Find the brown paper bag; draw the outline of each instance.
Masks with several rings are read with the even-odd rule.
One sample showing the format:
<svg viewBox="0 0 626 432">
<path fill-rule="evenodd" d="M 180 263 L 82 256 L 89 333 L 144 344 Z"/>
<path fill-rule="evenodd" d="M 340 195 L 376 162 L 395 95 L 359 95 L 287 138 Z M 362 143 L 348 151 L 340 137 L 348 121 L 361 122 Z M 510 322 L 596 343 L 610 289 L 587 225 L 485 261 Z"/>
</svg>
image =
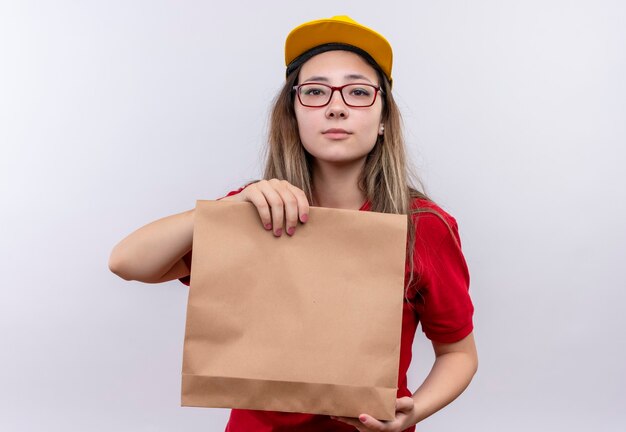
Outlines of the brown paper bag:
<svg viewBox="0 0 626 432">
<path fill-rule="evenodd" d="M 196 206 L 191 275 L 183 358 L 182 385 L 182 406 L 235 408 L 320 414 L 355 417 L 364 412 L 384 421 L 394 418 L 398 377 L 406 243 L 406 215 L 311 207 L 307 224 L 299 224 L 293 237 L 285 235 L 278 238 L 262 228 L 257 209 L 250 203 L 198 200 Z"/>
</svg>

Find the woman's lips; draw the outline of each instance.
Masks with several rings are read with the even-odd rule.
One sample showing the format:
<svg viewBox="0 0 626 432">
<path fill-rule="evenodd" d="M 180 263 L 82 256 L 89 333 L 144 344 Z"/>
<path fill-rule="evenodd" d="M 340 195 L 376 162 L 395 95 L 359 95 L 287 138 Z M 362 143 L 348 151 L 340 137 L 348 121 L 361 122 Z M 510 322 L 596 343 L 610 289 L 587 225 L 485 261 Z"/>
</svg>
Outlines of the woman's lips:
<svg viewBox="0 0 626 432">
<path fill-rule="evenodd" d="M 333 139 L 343 139 L 348 137 L 352 133 L 343 129 L 337 128 L 333 128 L 323 131 L 323 135 L 328 138 Z"/>
</svg>

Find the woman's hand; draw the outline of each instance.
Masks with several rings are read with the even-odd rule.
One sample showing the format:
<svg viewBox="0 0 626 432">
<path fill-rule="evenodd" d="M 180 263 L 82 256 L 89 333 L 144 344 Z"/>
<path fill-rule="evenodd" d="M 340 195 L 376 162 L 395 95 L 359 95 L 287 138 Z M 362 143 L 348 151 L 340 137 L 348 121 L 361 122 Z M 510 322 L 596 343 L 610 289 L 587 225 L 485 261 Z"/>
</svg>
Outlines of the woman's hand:
<svg viewBox="0 0 626 432">
<path fill-rule="evenodd" d="M 235 201 L 240 202 L 247 201 L 252 203 L 256 206 L 262 223 L 266 230 L 273 230 L 275 236 L 281 237 L 284 225 L 288 235 L 293 236 L 299 219 L 303 224 L 308 220 L 309 204 L 305 193 L 285 180 L 272 179 L 270 180 L 263 180 L 249 185 L 238 194 L 222 199 L 222 201 Z"/>
<path fill-rule="evenodd" d="M 361 414 L 359 418 L 337 417 L 331 417 L 332 419 L 346 423 L 355 427 L 358 431 L 365 432 L 381 431 L 390 432 L 400 432 L 412 426 L 416 423 L 414 420 L 414 401 L 410 396 L 396 399 L 396 415 L 394 420 L 388 421 L 380 421 L 367 414 Z"/>
</svg>

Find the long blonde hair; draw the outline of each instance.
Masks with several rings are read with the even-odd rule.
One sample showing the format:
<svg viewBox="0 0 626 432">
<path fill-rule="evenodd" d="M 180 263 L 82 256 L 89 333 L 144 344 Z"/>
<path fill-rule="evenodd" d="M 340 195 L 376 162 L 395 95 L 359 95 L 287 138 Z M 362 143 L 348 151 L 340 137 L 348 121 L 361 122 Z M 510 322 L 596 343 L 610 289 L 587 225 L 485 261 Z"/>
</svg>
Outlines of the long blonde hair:
<svg viewBox="0 0 626 432">
<path fill-rule="evenodd" d="M 358 186 L 365 194 L 370 204 L 371 211 L 408 215 L 425 212 L 434 213 L 444 220 L 439 214 L 430 208 L 412 208 L 412 203 L 416 198 L 432 201 L 423 191 L 422 184 L 407 160 L 400 112 L 391 93 L 391 85 L 379 68 L 372 65 L 377 72 L 383 93 L 382 122 L 385 126 L 384 134 L 378 136 L 375 146 L 367 156 L 363 171 L 359 179 Z M 264 176 L 266 180 L 274 178 L 285 180 L 304 191 L 308 200 L 312 203 L 312 163 L 311 156 L 305 149 L 301 142 L 295 114 L 293 86 L 297 85 L 301 65 L 292 71 L 287 77 L 284 85 L 274 101 L 270 119 Z M 412 218 L 408 217 L 408 233 L 407 256 L 410 263 L 410 275 L 405 291 L 406 297 L 409 286 L 420 276 L 414 267 L 415 226 L 412 222 Z"/>
</svg>

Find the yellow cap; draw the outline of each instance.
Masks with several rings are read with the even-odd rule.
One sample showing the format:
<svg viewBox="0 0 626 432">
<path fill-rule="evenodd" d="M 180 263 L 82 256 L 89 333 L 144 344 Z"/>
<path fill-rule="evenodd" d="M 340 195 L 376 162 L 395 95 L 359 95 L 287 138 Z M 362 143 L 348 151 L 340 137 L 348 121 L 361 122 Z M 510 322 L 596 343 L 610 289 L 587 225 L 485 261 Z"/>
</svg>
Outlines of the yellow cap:
<svg viewBox="0 0 626 432">
<path fill-rule="evenodd" d="M 297 57 L 315 47 L 326 44 L 333 43 L 347 44 L 358 48 L 368 53 L 379 66 L 391 83 L 391 75 L 393 55 L 391 46 L 385 38 L 375 31 L 360 24 L 347 16 L 343 15 L 330 18 L 311 21 L 300 25 L 292 30 L 287 37 L 285 44 L 285 63 L 288 67 Z"/>
</svg>

